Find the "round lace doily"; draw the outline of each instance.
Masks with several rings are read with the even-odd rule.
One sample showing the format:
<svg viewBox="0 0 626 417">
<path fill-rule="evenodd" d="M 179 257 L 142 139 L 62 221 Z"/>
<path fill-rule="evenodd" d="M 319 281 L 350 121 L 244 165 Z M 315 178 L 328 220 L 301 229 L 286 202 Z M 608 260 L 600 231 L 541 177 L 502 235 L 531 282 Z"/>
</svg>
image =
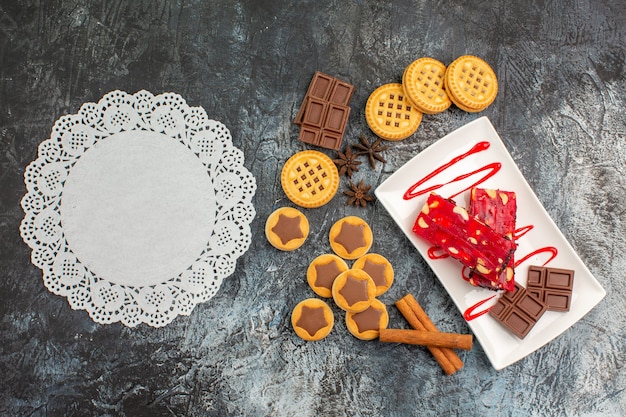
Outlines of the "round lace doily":
<svg viewBox="0 0 626 417">
<path fill-rule="evenodd" d="M 77 114 L 64 116 L 55 123 L 50 139 L 40 143 L 37 159 L 25 169 L 26 193 L 21 202 L 25 215 L 20 228 L 21 236 L 32 250 L 32 262 L 43 271 L 44 284 L 53 293 L 67 297 L 72 309 L 85 309 L 97 323 L 121 322 L 130 327 L 143 323 L 157 327 L 166 325 L 177 316 L 190 314 L 196 304 L 210 299 L 218 290 L 223 279 L 233 273 L 236 261 L 249 247 L 251 239 L 250 224 L 256 214 L 251 201 L 256 190 L 256 180 L 245 167 L 243 153 L 233 145 L 229 131 L 222 123 L 209 119 L 202 107 L 189 107 L 179 95 L 171 93 L 156 95 L 142 90 L 134 95 L 114 90 L 96 103 L 85 103 Z"/>
</svg>

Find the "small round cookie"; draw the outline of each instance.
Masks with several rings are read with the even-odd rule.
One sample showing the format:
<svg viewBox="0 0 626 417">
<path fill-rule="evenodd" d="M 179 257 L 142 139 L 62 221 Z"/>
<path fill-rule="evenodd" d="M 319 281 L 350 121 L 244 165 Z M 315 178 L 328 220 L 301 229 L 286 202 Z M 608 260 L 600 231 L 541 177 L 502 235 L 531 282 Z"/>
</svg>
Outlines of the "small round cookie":
<svg viewBox="0 0 626 417">
<path fill-rule="evenodd" d="M 326 298 L 332 298 L 332 285 L 335 279 L 343 272 L 347 271 L 349 268 L 345 261 L 336 255 L 330 254 L 323 254 L 314 259 L 309 266 L 307 270 L 307 280 L 310 286 L 317 295 Z"/>
<path fill-rule="evenodd" d="M 495 73 L 491 67 L 483 60 L 475 56 L 469 55 L 464 55 L 453 61 L 447 68 L 444 76 L 445 88 L 450 98 L 455 105 L 463 110 L 470 112 L 478 112 L 483 110 L 495 100 L 498 90 L 498 85 Z"/>
<path fill-rule="evenodd" d="M 305 215 L 297 209 L 289 207 L 283 207 L 276 210 L 268 216 L 265 226 L 265 231 L 266 237 L 271 245 L 280 250 L 287 251 L 292 251 L 300 247 L 305 241 L 309 233 L 309 222 Z"/>
<path fill-rule="evenodd" d="M 314 341 L 322 339 L 328 335 L 332 329 L 334 324 L 334 317 L 330 306 L 324 301 L 314 298 L 310 298 L 300 302 L 293 310 L 291 318 L 292 326 L 297 335 L 303 339 L 309 341 Z"/>
<path fill-rule="evenodd" d="M 369 97 L 366 104 L 365 114 L 368 125 L 375 134 L 383 139 L 395 141 L 405 139 L 410 136 L 416 131 L 420 124 L 422 119 L 422 113 L 408 100 L 401 84 L 397 83 L 390 83 L 378 87 Z"/>
<path fill-rule="evenodd" d="M 337 191 L 339 184 L 339 177 L 337 168 L 333 161 L 326 155 L 318 151 L 310 150 L 305 150 L 297 153 L 288 159 L 283 168 L 281 174 L 281 183 L 284 191 L 288 198 L 294 203 L 299 206 L 307 208 L 317 208 L 327 203 L 333 198 Z"/>
<path fill-rule="evenodd" d="M 342 273 L 335 279 L 332 289 L 332 295 L 334 300 L 338 307 L 347 312 L 357 313 L 367 309 L 375 298 L 376 287 L 373 281 L 369 275 L 361 270 L 351 269 Z"/>
<path fill-rule="evenodd" d="M 331 227 L 329 235 L 330 245 L 333 251 L 342 258 L 350 260 L 359 258 L 369 251 L 373 241 L 373 234 L 369 225 L 362 219 L 356 216 L 348 216 L 339 220 Z"/>
<path fill-rule="evenodd" d="M 388 290 L 392 284 L 394 279 L 394 271 L 392 265 L 384 256 L 373 253 L 369 253 L 357 259 L 352 266 L 353 269 L 360 269 L 368 273 L 376 285 L 376 297 L 380 296 Z"/>
<path fill-rule="evenodd" d="M 362 340 L 372 340 L 378 338 L 381 330 L 387 328 L 389 321 L 388 313 L 385 305 L 377 299 L 374 299 L 369 307 L 364 311 L 357 313 L 347 313 L 345 318 L 347 327 L 350 333 L 354 336 Z"/>
<path fill-rule="evenodd" d="M 425 114 L 437 114 L 449 108 L 452 103 L 444 87 L 444 75 L 447 67 L 439 61 L 429 57 L 423 57 L 411 63 L 405 70 L 403 74 L 402 84 L 404 91 L 412 104 Z"/>
</svg>

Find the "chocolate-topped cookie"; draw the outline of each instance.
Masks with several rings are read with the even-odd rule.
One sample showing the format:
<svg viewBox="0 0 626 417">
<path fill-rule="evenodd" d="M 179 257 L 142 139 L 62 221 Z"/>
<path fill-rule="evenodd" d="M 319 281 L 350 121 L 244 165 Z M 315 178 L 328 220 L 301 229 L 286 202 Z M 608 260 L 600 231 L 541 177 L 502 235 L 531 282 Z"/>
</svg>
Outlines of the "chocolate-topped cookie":
<svg viewBox="0 0 626 417">
<path fill-rule="evenodd" d="M 335 302 L 340 308 L 348 312 L 358 313 L 368 308 L 371 304 L 376 292 L 376 286 L 373 280 L 366 272 L 356 269 L 351 269 L 340 274 L 335 280 L 332 287 L 332 295 Z"/>
<path fill-rule="evenodd" d="M 287 207 L 283 207 L 276 210 L 268 217 L 265 227 L 265 233 L 267 238 L 271 245 L 280 250 L 287 251 L 292 251 L 300 247 L 305 241 L 309 232 L 309 223 L 305 215 L 295 208 Z"/>
<path fill-rule="evenodd" d="M 392 265 L 384 256 L 374 253 L 370 253 L 361 257 L 355 261 L 352 267 L 354 269 L 361 269 L 370 275 L 376 285 L 376 296 L 380 296 L 388 290 L 392 284 L 394 279 L 394 271 Z"/>
<path fill-rule="evenodd" d="M 358 313 L 346 313 L 346 325 L 351 334 L 362 340 L 372 340 L 379 337 L 380 329 L 384 329 L 388 326 L 389 318 L 385 304 L 375 298 L 366 310 Z"/>
<path fill-rule="evenodd" d="M 322 339 L 328 335 L 332 329 L 334 324 L 334 317 L 331 308 L 323 301 L 315 298 L 311 298 L 302 301 L 294 308 L 291 319 L 292 325 L 297 335 L 303 339 L 309 341 L 314 341 Z"/>
<path fill-rule="evenodd" d="M 373 234 L 369 225 L 362 219 L 356 216 L 348 216 L 339 220 L 331 227 L 329 235 L 330 244 L 333 251 L 342 258 L 351 260 L 359 258 L 369 251 L 373 241 Z"/>
<path fill-rule="evenodd" d="M 343 272 L 348 270 L 349 268 L 345 261 L 336 255 L 330 254 L 323 254 L 314 259 L 309 266 L 307 270 L 307 281 L 315 293 L 320 296 L 326 298 L 332 297 L 332 285 L 335 279 Z"/>
</svg>

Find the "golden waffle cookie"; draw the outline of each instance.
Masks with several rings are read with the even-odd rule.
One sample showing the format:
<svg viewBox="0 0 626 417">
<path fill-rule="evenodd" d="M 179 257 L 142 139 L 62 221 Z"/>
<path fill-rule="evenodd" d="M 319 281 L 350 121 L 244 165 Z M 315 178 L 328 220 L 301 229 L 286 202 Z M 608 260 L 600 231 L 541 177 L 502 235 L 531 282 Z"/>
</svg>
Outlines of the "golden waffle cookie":
<svg viewBox="0 0 626 417">
<path fill-rule="evenodd" d="M 476 56 L 466 55 L 458 58 L 449 65 L 444 75 L 445 88 L 450 98 L 455 105 L 463 110 L 470 112 L 478 112 L 483 110 L 494 101 L 498 91 L 498 85 L 496 75 L 490 66 L 484 61 Z"/>
<path fill-rule="evenodd" d="M 292 325 L 297 335 L 303 339 L 309 341 L 314 341 L 322 339 L 328 335 L 332 329 L 334 324 L 334 317 L 331 309 L 329 305 L 323 301 L 315 298 L 310 298 L 300 302 L 294 309 L 291 318 Z"/>
<path fill-rule="evenodd" d="M 380 329 L 386 329 L 389 322 L 389 316 L 385 305 L 377 299 L 374 299 L 369 307 L 365 311 L 358 313 L 346 313 L 346 325 L 350 333 L 354 336 L 362 340 L 372 340 L 379 337 Z"/>
<path fill-rule="evenodd" d="M 423 113 L 430 114 L 434 114 L 442 112 L 450 106 L 451 102 L 444 88 L 444 76 L 446 68 L 444 64 L 432 58 L 425 57 L 417 60 L 410 64 L 405 70 L 403 74 L 402 84 L 404 91 L 412 104 L 416 107 Z"/>
<path fill-rule="evenodd" d="M 280 250 L 287 251 L 292 251 L 300 247 L 305 241 L 309 233 L 309 222 L 305 215 L 295 208 L 287 207 L 283 207 L 274 211 L 266 220 L 265 231 L 266 237 L 271 245 Z"/>
<path fill-rule="evenodd" d="M 321 152 L 312 150 L 298 152 L 290 158 L 289 158 L 282 169 L 281 178 L 282 187 L 288 198 L 294 203 L 302 207 L 309 208 L 314 208 L 322 206 L 331 200 L 337 191 L 339 183 L 339 176 L 336 166 L 330 158 Z"/>
<path fill-rule="evenodd" d="M 422 119 L 422 114 L 408 99 L 400 83 L 390 83 L 378 87 L 370 96 L 367 101 L 365 110 L 366 120 L 371 130 L 380 137 L 387 140 L 401 140 L 407 138 L 416 131 Z"/>
<path fill-rule="evenodd" d="M 392 284 L 394 279 L 394 271 L 392 265 L 384 256 L 374 253 L 369 253 L 357 259 L 352 266 L 353 269 L 359 269 L 364 271 L 370 275 L 376 285 L 376 297 L 380 296 L 388 290 Z"/>
</svg>

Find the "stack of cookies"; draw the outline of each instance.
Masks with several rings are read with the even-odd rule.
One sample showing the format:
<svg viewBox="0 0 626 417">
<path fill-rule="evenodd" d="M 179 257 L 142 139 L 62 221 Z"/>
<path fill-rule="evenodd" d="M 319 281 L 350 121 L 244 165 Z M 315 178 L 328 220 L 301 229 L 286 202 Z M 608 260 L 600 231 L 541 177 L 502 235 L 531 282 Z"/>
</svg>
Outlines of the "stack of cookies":
<svg viewBox="0 0 626 417">
<path fill-rule="evenodd" d="M 423 114 L 436 114 L 442 112 L 454 104 L 459 108 L 468 112 L 481 112 L 494 101 L 498 91 L 497 79 L 493 69 L 483 60 L 473 55 L 464 55 L 453 61 L 447 68 L 441 61 L 428 57 L 420 58 L 410 64 L 403 73 L 402 84 L 390 83 L 377 88 L 368 99 L 365 112 L 368 125 L 375 134 L 386 140 L 402 140 L 412 135 L 420 125 Z"/>
</svg>

